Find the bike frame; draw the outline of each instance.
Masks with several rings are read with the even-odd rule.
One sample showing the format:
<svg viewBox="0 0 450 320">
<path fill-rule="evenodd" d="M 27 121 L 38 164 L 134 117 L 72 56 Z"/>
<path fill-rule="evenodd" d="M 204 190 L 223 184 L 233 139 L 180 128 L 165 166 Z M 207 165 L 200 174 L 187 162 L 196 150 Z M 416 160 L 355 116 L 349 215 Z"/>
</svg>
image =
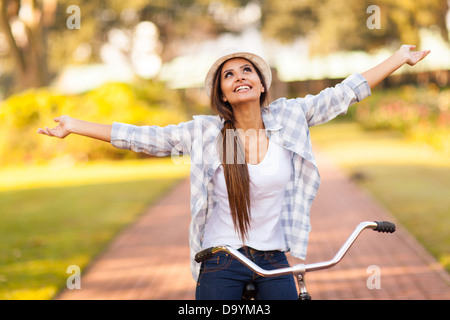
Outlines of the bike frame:
<svg viewBox="0 0 450 320">
<path fill-rule="evenodd" d="M 368 221 L 364 222 L 361 222 L 354 230 L 336 254 L 331 260 L 309 264 L 300 263 L 290 267 L 273 270 L 264 270 L 237 250 L 227 245 L 223 245 L 210 248 L 203 250 L 196 255 L 195 259 L 198 263 L 208 259 L 218 252 L 224 251 L 228 253 L 247 267 L 254 272 L 263 277 L 275 277 L 285 275 L 294 275 L 297 279 L 299 291 L 299 300 L 310 300 L 311 298 L 307 291 L 304 278 L 306 273 L 330 268 L 339 263 L 348 251 L 362 231 L 366 229 L 371 229 L 380 232 L 386 232 L 391 233 L 395 232 L 395 226 L 393 223 L 385 221 L 375 221 L 373 222 Z"/>
</svg>

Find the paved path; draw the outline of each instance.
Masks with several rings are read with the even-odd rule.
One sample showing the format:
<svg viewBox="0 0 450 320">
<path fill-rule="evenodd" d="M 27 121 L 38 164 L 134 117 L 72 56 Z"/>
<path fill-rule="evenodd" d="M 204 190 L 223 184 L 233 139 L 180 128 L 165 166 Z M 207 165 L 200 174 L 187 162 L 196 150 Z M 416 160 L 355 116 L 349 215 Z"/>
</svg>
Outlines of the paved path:
<svg viewBox="0 0 450 320">
<path fill-rule="evenodd" d="M 59 299 L 194 299 L 195 283 L 190 275 L 188 242 L 189 210 L 189 181 L 186 180 L 176 187 L 173 191 L 142 215 L 138 221 L 126 229 L 113 241 L 109 247 L 81 276 L 81 290 L 67 290 L 61 293 Z M 307 274 L 306 284 L 313 299 L 450 299 L 450 277 L 428 253 L 397 222 L 397 232 L 393 234 L 381 234 L 370 230 L 363 232 L 341 263 L 331 269 Z M 322 179 L 322 183 L 311 213 L 312 228 L 308 253 L 307 264 L 332 258 L 341 245 L 359 222 L 366 220 L 386 220 L 395 221 L 392 216 L 369 196 L 360 190 L 350 181 L 323 155 L 316 152 Z M 366 283 L 375 284 L 368 280 L 378 269 L 380 273 L 380 289 L 369 289 Z M 292 262 L 299 261 L 291 258 Z"/>
</svg>

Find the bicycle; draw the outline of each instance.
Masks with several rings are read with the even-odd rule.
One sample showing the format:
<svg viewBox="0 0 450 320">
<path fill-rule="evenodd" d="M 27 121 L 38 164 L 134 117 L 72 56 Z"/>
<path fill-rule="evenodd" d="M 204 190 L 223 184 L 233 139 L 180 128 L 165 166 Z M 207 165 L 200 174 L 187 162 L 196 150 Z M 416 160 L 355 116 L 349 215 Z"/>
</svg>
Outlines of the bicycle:
<svg viewBox="0 0 450 320">
<path fill-rule="evenodd" d="M 294 275 L 297 280 L 299 291 L 299 296 L 298 300 L 311 300 L 311 297 L 307 291 L 305 283 L 305 273 L 331 268 L 341 261 L 344 256 L 348 251 L 362 231 L 366 229 L 371 229 L 379 232 L 394 233 L 396 228 L 394 223 L 386 221 L 367 221 L 359 223 L 336 254 L 331 260 L 309 264 L 300 263 L 290 267 L 272 270 L 266 270 L 261 268 L 237 250 L 229 246 L 225 245 L 217 246 L 205 249 L 196 254 L 195 261 L 199 263 L 211 258 L 218 252 L 225 251 L 255 273 L 263 277 L 273 277 L 285 275 Z M 250 281 L 245 287 L 242 296 L 242 300 L 254 300 L 257 294 L 255 285 Z"/>
</svg>

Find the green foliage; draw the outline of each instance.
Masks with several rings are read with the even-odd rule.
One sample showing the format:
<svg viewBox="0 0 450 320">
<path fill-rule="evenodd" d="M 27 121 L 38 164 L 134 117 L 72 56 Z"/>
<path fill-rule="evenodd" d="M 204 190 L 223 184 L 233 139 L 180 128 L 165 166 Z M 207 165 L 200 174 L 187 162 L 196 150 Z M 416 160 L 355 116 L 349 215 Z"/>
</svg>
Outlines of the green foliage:
<svg viewBox="0 0 450 320">
<path fill-rule="evenodd" d="M 108 83 L 84 94 L 68 96 L 60 94 L 49 88 L 34 89 L 12 96 L 0 105 L 0 165 L 25 163 L 29 164 L 46 162 L 59 157 L 70 157 L 74 161 L 78 160 L 97 159 L 108 157 L 133 157 L 140 156 L 129 152 L 119 151 L 106 144 L 86 138 L 71 136 L 63 140 L 57 140 L 36 134 L 38 127 L 54 127 L 53 118 L 65 114 L 88 121 L 109 124 L 115 121 L 141 125 L 155 125 L 162 126 L 178 123 L 187 119 L 185 109 L 180 96 L 177 92 L 165 88 L 164 83 L 154 82 L 143 82 L 131 85 L 123 83 Z"/>
<path fill-rule="evenodd" d="M 433 27 L 438 29 L 444 39 L 448 39 L 448 32 L 445 21 L 445 16 L 448 9 L 447 0 L 369 0 L 350 0 L 346 1 L 324 0 L 287 0 L 283 1 L 275 0 L 261 0 L 262 11 L 261 28 L 266 36 L 288 42 L 299 36 L 306 36 L 310 42 L 310 54 L 325 54 L 340 50 L 361 50 L 368 51 L 386 46 L 398 47 L 400 43 L 412 43 L 420 47 L 420 29 Z M 368 29 L 366 22 L 373 13 L 367 13 L 367 8 L 371 5 L 375 5 L 379 8 L 380 20 L 380 29 Z"/>
<path fill-rule="evenodd" d="M 366 101 L 362 101 L 355 110 L 354 114 L 355 118 L 367 130 L 388 129 L 398 131 L 418 141 L 431 145 L 449 155 L 450 155 L 450 89 L 440 91 L 437 87 L 432 85 L 427 88 L 418 88 L 410 86 L 405 86 L 398 89 L 394 89 L 381 92 L 374 92 L 373 97 Z"/>
</svg>

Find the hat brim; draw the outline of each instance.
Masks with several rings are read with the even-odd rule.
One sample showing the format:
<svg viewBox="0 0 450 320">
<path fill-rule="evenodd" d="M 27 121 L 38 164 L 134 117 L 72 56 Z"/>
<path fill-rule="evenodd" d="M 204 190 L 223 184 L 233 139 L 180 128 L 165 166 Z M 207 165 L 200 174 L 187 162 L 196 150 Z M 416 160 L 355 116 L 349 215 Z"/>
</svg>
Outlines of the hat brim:
<svg viewBox="0 0 450 320">
<path fill-rule="evenodd" d="M 216 60 L 209 70 L 205 79 L 205 89 L 209 99 L 211 96 L 214 78 L 219 67 L 226 61 L 235 58 L 242 58 L 252 62 L 255 66 L 260 72 L 264 79 L 267 89 L 265 90 L 269 90 L 271 83 L 272 79 L 272 75 L 270 67 L 261 57 L 255 54 L 247 52 L 235 52 L 223 56 Z"/>
</svg>

